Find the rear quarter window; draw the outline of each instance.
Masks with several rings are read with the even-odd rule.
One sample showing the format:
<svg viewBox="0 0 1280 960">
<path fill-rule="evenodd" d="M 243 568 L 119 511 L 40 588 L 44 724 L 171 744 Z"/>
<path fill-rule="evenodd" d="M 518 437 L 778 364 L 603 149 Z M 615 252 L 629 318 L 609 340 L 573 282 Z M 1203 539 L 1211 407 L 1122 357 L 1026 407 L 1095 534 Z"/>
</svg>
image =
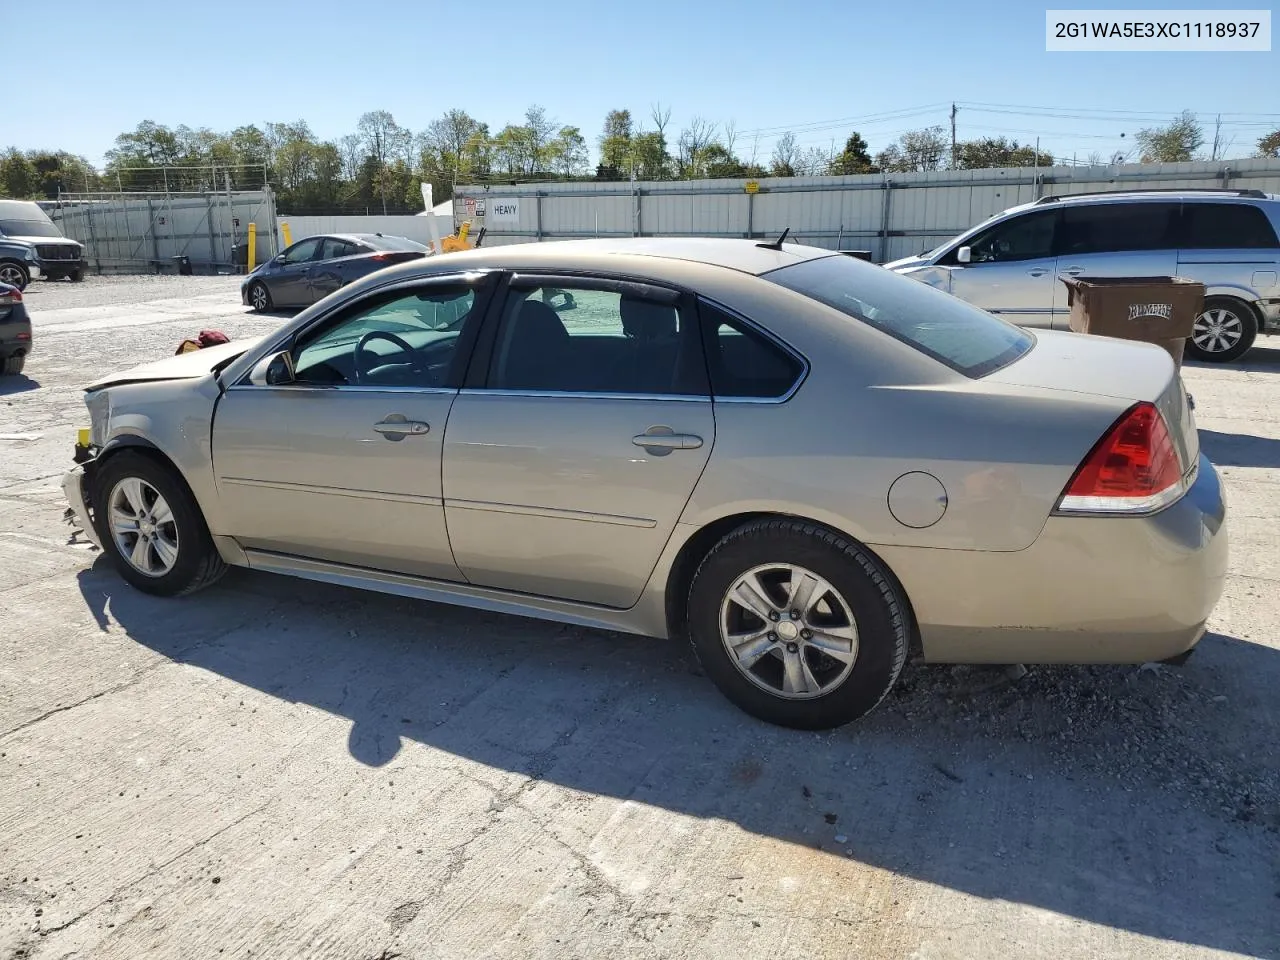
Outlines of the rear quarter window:
<svg viewBox="0 0 1280 960">
<path fill-rule="evenodd" d="M 1189 202 L 1184 205 L 1182 247 L 1188 249 L 1242 249 L 1275 248 L 1279 245 L 1275 231 L 1265 213 L 1256 206 L 1246 203 L 1203 203 Z"/>
<path fill-rule="evenodd" d="M 1035 341 L 1030 333 L 952 296 L 917 281 L 847 256 L 831 256 L 792 265 L 761 275 L 766 279 L 824 304 L 895 339 L 970 378 L 980 378 L 1015 361 L 1031 349 Z"/>
</svg>

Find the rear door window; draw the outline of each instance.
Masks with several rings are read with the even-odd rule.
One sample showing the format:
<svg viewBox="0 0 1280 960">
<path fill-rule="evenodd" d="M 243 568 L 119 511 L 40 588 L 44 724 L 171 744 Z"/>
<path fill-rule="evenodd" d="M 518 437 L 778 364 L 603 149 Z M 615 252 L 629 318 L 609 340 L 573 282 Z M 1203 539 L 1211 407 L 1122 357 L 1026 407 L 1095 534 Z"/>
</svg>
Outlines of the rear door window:
<svg viewBox="0 0 1280 960">
<path fill-rule="evenodd" d="M 1141 202 L 1088 204 L 1064 207 L 1057 235 L 1057 247 L 1059 256 L 1075 256 L 1103 253 L 1177 249 L 1176 227 L 1180 205 L 1175 202 Z"/>
<path fill-rule="evenodd" d="M 675 295 L 650 297 L 636 285 L 619 284 L 615 289 L 606 283 L 582 287 L 527 279 L 512 285 L 502 312 L 487 383 L 490 388 L 517 391 L 639 395 L 706 395 L 706 370 L 696 323 L 689 322 Z"/>
<path fill-rule="evenodd" d="M 1025 354 L 1035 343 L 1034 337 L 1024 330 L 952 296 L 917 281 L 849 257 L 837 255 L 803 262 L 763 274 L 763 278 L 814 299 L 898 340 L 966 376 L 976 378 L 1002 368 Z"/>
<path fill-rule="evenodd" d="M 356 252 L 354 245 L 346 241 L 335 238 L 326 238 L 324 242 L 324 246 L 319 259 L 326 260 L 335 259 L 351 255 Z"/>
<path fill-rule="evenodd" d="M 1183 208 L 1183 234 L 1180 246 L 1184 249 L 1241 249 L 1274 248 L 1278 246 L 1276 233 L 1264 212 L 1254 205 L 1245 203 L 1211 203 L 1189 202 Z"/>
</svg>

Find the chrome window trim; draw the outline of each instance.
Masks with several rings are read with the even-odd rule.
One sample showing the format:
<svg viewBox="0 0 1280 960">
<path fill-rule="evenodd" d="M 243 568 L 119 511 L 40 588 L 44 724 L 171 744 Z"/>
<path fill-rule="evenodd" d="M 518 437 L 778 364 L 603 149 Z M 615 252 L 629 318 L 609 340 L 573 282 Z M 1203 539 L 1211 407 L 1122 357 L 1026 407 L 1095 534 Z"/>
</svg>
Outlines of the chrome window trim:
<svg viewBox="0 0 1280 960">
<path fill-rule="evenodd" d="M 778 397 L 716 396 L 713 384 L 711 389 L 714 402 L 768 404 L 782 404 L 791 399 L 803 384 L 811 371 L 811 365 L 805 355 L 774 333 L 738 311 L 704 295 L 696 294 L 696 299 L 728 315 L 746 327 L 761 335 L 801 364 L 801 372 L 788 390 Z"/>
<path fill-rule="evenodd" d="M 399 280 L 376 286 L 353 298 L 346 299 L 313 318 L 302 326 L 287 333 L 282 333 L 265 346 L 260 344 L 245 371 L 228 389 L 252 385 L 247 383 L 248 378 L 257 362 L 268 355 L 280 352 L 289 341 L 299 338 L 337 313 L 364 299 L 397 290 L 449 282 L 464 282 L 474 284 L 487 275 L 504 272 L 496 269 L 486 268 L 455 271 L 446 273 L 415 277 L 411 279 Z"/>
<path fill-rule="evenodd" d="M 526 389 L 482 388 L 462 388 L 460 393 L 464 395 L 487 395 L 524 398 L 584 399 L 605 400 L 666 401 L 712 403 L 712 397 L 703 395 L 677 394 L 642 394 L 618 392 L 614 393 L 597 391 L 585 392 L 550 390 L 543 391 Z"/>
<path fill-rule="evenodd" d="M 237 383 L 228 388 L 228 391 L 254 391 L 273 390 L 319 392 L 391 393 L 408 394 L 452 395 L 458 392 L 456 388 L 437 387 L 381 386 L 345 384 L 335 384 L 331 385 L 298 383 L 257 385 L 248 383 L 243 384 Z"/>
</svg>

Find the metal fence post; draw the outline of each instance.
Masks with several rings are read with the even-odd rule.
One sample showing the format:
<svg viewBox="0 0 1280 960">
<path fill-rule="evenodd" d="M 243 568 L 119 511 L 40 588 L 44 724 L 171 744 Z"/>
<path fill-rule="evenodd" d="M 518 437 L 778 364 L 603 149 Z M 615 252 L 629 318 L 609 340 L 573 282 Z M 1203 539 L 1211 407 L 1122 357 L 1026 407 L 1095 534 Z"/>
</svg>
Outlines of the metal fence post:
<svg viewBox="0 0 1280 960">
<path fill-rule="evenodd" d="M 100 276 L 101 274 L 101 261 L 96 239 L 96 235 L 94 227 L 92 206 L 87 204 L 85 209 L 89 236 L 91 245 L 93 246 L 95 263 L 95 268 Z"/>
<path fill-rule="evenodd" d="M 883 191 L 882 220 L 880 232 L 880 263 L 888 262 L 888 248 L 890 213 L 891 181 L 886 177 L 883 181 Z"/>
<path fill-rule="evenodd" d="M 542 193 L 535 190 L 534 196 L 536 217 L 535 236 L 536 242 L 541 242 L 542 238 Z"/>
<path fill-rule="evenodd" d="M 204 197 L 206 208 L 206 222 L 209 246 L 209 261 L 210 267 L 216 275 L 218 255 L 215 242 L 214 221 L 214 213 L 215 207 L 213 199 L 209 193 L 205 192 Z M 216 178 L 213 185 L 216 190 Z"/>
<path fill-rule="evenodd" d="M 753 192 L 748 193 L 748 213 L 747 232 L 746 236 L 749 240 L 754 237 L 754 198 L 756 194 Z"/>
</svg>

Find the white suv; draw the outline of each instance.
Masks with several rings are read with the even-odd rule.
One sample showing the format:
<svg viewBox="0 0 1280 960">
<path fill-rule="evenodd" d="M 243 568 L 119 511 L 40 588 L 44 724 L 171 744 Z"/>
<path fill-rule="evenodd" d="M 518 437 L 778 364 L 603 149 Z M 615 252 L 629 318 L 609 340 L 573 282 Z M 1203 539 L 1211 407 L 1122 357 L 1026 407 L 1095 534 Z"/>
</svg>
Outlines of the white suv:
<svg viewBox="0 0 1280 960">
<path fill-rule="evenodd" d="M 1154 190 L 1051 197 L 1008 209 L 923 255 L 887 263 L 885 267 L 935 286 L 1025 327 L 1068 328 L 1067 290 L 1059 277 L 1182 276 L 1205 283 L 1206 301 L 1185 352 L 1194 359 L 1221 362 L 1236 360 L 1251 347 L 1258 333 L 1280 332 L 1280 197 L 1253 190 Z"/>
</svg>

